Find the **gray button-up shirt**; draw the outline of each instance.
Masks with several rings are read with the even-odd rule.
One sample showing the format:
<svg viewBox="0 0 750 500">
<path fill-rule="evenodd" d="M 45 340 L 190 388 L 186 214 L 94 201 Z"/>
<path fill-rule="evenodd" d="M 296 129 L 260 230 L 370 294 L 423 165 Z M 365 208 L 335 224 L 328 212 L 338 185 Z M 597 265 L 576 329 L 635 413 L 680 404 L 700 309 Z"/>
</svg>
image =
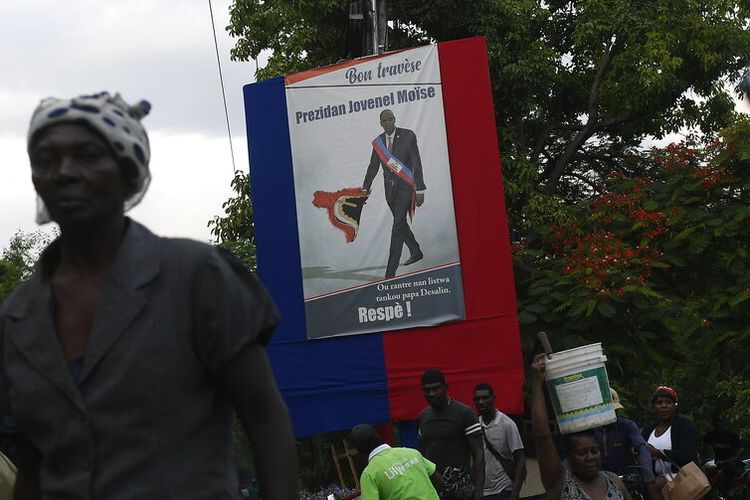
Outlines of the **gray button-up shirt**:
<svg viewBox="0 0 750 500">
<path fill-rule="evenodd" d="M 278 316 L 265 290 L 236 257 L 214 247 L 189 240 L 159 238 L 131 220 L 95 316 L 80 378 L 76 384 L 55 334 L 50 284 L 46 281 L 56 254 L 56 242 L 49 246 L 33 276 L 5 301 L 0 311 L 1 389 L 9 399 L 19 429 L 41 452 L 40 485 L 45 499 L 215 499 L 238 498 L 231 434 L 232 413 L 230 403 L 217 385 L 223 368 L 232 357 L 251 341 L 268 342 Z"/>
</svg>

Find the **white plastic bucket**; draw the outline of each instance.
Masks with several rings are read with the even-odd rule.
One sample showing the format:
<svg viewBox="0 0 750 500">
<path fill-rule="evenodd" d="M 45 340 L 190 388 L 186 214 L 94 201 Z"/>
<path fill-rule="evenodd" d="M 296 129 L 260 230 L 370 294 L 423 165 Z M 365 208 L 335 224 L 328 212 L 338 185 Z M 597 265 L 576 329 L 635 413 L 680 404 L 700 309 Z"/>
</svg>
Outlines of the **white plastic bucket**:
<svg viewBox="0 0 750 500">
<path fill-rule="evenodd" d="M 606 357 L 602 352 L 601 342 L 551 354 L 546 363 L 545 374 L 546 384 L 554 411 L 561 433 L 568 434 L 598 427 L 616 422 L 616 415 L 612 403 L 608 378 L 605 365 Z"/>
</svg>

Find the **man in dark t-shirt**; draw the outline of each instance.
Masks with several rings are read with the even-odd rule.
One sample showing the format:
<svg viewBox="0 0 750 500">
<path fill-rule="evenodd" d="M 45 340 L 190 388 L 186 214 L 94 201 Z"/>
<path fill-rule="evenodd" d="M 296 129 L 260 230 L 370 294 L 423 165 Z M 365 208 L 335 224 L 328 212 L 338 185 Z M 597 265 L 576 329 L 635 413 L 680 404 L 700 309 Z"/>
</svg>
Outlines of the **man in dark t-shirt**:
<svg viewBox="0 0 750 500">
<path fill-rule="evenodd" d="M 419 415 L 417 420 L 423 455 L 437 465 L 437 470 L 445 477 L 452 468 L 470 470 L 474 487 L 474 498 L 481 498 L 484 481 L 484 459 L 482 439 L 482 429 L 473 410 L 468 406 L 447 396 L 448 385 L 442 372 L 435 369 L 429 369 L 422 374 L 421 385 L 424 397 L 429 404 Z"/>
</svg>

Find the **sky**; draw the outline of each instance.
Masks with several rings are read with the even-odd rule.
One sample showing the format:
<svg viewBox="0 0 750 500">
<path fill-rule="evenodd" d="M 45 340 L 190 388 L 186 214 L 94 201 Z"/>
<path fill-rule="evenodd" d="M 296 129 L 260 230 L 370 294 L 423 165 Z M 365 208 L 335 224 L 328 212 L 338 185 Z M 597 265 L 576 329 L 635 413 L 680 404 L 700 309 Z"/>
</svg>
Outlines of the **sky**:
<svg viewBox="0 0 750 500">
<path fill-rule="evenodd" d="M 188 237 L 204 241 L 211 239 L 206 222 L 222 212 L 221 205 L 232 194 L 230 186 L 234 168 L 248 171 L 242 87 L 254 80 L 255 62 L 231 62 L 228 53 L 234 42 L 226 31 L 231 0 L 211 0 L 229 110 L 235 161 L 233 165 L 223 103 L 208 0 L 1 0 L 0 5 L 0 67 L 4 68 L 0 83 L 0 160 L 3 174 L 0 189 L 0 251 L 15 232 L 41 229 L 35 223 L 35 198 L 26 150 L 26 133 L 31 114 L 42 97 L 69 97 L 101 91 L 119 92 L 129 104 L 146 98 L 153 105 L 150 114 L 142 120 L 151 142 L 151 185 L 143 201 L 128 214 L 160 235 Z M 49 232 L 54 224 L 40 227 Z"/>
</svg>

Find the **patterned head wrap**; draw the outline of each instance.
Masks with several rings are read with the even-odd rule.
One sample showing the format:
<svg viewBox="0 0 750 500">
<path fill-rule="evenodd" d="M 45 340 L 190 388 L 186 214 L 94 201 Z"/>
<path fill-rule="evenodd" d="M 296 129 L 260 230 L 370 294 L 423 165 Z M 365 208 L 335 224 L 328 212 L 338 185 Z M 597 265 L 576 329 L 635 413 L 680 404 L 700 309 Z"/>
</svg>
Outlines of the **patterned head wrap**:
<svg viewBox="0 0 750 500">
<path fill-rule="evenodd" d="M 673 400 L 675 403 L 678 402 L 678 396 L 676 390 L 670 387 L 666 386 L 659 386 L 655 391 L 652 397 L 652 403 L 658 397 L 667 397 Z"/>
<path fill-rule="evenodd" d="M 111 96 L 107 91 L 92 95 L 85 95 L 69 99 L 47 98 L 41 101 L 32 117 L 27 137 L 27 149 L 30 155 L 32 147 L 39 136 L 39 132 L 52 125 L 63 123 L 78 123 L 86 126 L 102 136 L 109 145 L 123 171 L 124 176 L 132 181 L 135 187 L 132 194 L 125 202 L 125 211 L 129 210 L 140 202 L 148 187 L 151 179 L 149 168 L 150 152 L 149 141 L 145 130 L 139 120 L 147 115 L 151 107 L 149 103 L 143 100 L 131 107 L 117 94 Z M 38 196 L 36 220 L 40 225 L 51 221 L 50 216 L 42 200 Z"/>
</svg>

